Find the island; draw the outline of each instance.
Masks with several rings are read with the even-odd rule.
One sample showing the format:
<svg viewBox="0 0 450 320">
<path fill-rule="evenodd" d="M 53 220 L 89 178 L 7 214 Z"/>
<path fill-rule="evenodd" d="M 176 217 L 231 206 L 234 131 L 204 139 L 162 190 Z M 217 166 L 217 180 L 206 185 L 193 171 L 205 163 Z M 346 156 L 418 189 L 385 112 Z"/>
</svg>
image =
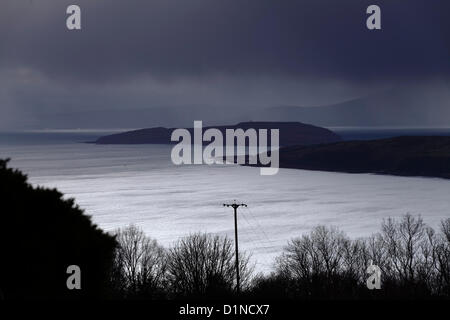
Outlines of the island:
<svg viewBox="0 0 450 320">
<path fill-rule="evenodd" d="M 299 122 L 242 122 L 235 125 L 227 125 L 203 127 L 203 131 L 213 128 L 220 130 L 224 135 L 226 129 L 244 129 L 242 130 L 253 129 L 257 130 L 264 129 L 279 129 L 280 135 L 280 146 L 309 145 L 331 143 L 341 141 L 341 137 L 337 134 L 328 129 L 312 125 Z M 171 140 L 171 134 L 176 128 L 157 127 L 130 131 L 104 136 L 92 142 L 98 144 L 174 144 L 178 142 Z M 193 128 L 185 128 L 192 134 L 193 134 Z"/>
</svg>

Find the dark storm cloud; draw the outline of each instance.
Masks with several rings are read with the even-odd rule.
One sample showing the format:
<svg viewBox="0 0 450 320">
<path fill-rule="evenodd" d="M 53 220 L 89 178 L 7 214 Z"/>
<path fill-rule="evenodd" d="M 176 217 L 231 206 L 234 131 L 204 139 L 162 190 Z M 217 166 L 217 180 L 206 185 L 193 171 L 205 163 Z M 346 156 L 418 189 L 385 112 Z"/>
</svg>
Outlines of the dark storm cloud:
<svg viewBox="0 0 450 320">
<path fill-rule="evenodd" d="M 450 21 L 447 17 L 450 12 L 450 2 L 443 0 L 379 0 L 374 2 L 382 8 L 382 31 L 368 31 L 365 27 L 365 9 L 374 1 L 358 0 L 299 0 L 295 1 L 251 0 L 214 1 L 208 0 L 155 0 L 151 1 L 133 0 L 75 0 L 82 7 L 83 27 L 82 32 L 70 32 L 65 29 L 65 8 L 74 1 L 6 0 L 7 5 L 3 4 L 1 28 L 2 49 L 0 54 L 2 66 L 30 67 L 51 77 L 71 78 L 92 81 L 147 75 L 164 79 L 181 76 L 207 76 L 211 74 L 242 75 L 280 75 L 288 77 L 332 77 L 352 81 L 399 79 L 448 76 L 450 69 L 449 49 Z"/>
<path fill-rule="evenodd" d="M 447 17 L 450 12 L 450 1 L 444 0 L 191 0 L 1 0 L 0 8 L 0 128 L 127 127 L 153 125 L 190 125 L 193 118 L 219 123 L 258 119 L 258 110 L 279 105 L 324 105 L 373 94 L 402 84 L 402 92 L 412 92 L 405 104 L 429 101 L 444 115 L 448 114 L 450 62 L 450 23 Z M 82 31 L 66 30 L 66 7 L 77 3 L 82 9 Z M 380 5 L 382 12 L 382 31 L 369 31 L 366 27 L 366 8 L 372 4 Z"/>
</svg>

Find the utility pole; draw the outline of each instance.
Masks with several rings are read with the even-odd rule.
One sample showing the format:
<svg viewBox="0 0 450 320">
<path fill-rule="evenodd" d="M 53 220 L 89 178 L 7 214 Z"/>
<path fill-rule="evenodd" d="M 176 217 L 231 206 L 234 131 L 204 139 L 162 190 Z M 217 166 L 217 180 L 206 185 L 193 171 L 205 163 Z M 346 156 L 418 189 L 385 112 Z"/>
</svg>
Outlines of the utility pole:
<svg viewBox="0 0 450 320">
<path fill-rule="evenodd" d="M 236 264 L 236 277 L 237 283 L 236 290 L 238 294 L 240 291 L 240 285 L 239 268 L 238 247 L 238 238 L 237 217 L 237 209 L 242 206 L 243 207 L 247 207 L 247 205 L 243 203 L 239 204 L 237 204 L 235 200 L 234 203 L 230 204 L 223 204 L 224 207 L 232 207 L 234 210 L 234 214 L 235 234 L 235 244 Z"/>
</svg>

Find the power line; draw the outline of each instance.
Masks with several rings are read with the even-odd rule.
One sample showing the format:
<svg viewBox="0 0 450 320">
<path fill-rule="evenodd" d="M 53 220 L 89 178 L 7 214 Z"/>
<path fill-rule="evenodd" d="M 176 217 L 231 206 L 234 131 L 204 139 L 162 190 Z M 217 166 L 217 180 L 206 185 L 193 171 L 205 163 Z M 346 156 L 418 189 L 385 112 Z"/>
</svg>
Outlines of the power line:
<svg viewBox="0 0 450 320">
<path fill-rule="evenodd" d="M 247 208 L 248 212 L 249 212 L 249 216 L 256 222 L 256 228 L 260 229 L 260 230 L 264 237 L 267 242 L 268 245 L 271 246 L 271 244 L 273 241 L 269 239 L 269 238 L 264 230 L 264 229 L 261 225 L 258 220 L 252 212 L 253 211 L 249 209 L 251 208 Z"/>
</svg>

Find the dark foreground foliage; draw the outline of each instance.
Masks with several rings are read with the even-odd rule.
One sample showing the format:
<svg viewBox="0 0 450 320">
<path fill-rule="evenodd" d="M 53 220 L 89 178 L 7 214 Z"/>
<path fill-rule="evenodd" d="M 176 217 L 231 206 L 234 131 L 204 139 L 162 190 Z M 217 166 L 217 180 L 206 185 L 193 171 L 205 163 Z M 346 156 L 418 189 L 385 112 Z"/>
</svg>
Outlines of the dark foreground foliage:
<svg viewBox="0 0 450 320">
<path fill-rule="evenodd" d="M 108 295 L 109 281 L 108 273 L 112 263 L 113 254 L 116 243 L 114 238 L 96 227 L 80 208 L 74 204 L 73 200 L 64 200 L 62 194 L 56 190 L 32 187 L 27 181 L 27 177 L 19 171 L 7 167 L 7 161 L 0 160 L 0 253 L 1 257 L 0 270 L 0 286 L 1 294 L 4 299 L 26 298 L 30 299 L 65 298 L 87 298 L 104 297 Z M 69 265 L 79 265 L 82 271 L 82 290 L 67 290 L 66 281 L 68 276 L 66 272 Z"/>
</svg>

